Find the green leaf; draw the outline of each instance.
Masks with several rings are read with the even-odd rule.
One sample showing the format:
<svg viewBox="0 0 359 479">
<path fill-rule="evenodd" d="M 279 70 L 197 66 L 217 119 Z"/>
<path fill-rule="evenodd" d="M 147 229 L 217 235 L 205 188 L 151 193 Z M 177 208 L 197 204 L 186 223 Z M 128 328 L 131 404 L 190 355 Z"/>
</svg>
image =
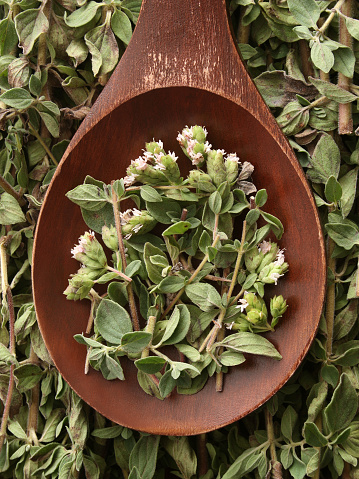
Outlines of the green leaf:
<svg viewBox="0 0 359 479">
<path fill-rule="evenodd" d="M 328 441 L 326 437 L 321 433 L 315 423 L 311 422 L 306 422 L 303 430 L 305 439 L 308 444 L 314 447 L 323 447 L 327 445 Z"/>
<path fill-rule="evenodd" d="M 310 117 L 309 110 L 301 105 L 298 101 L 294 101 L 288 103 L 284 108 L 280 114 L 276 119 L 278 124 L 281 128 L 284 134 L 288 136 L 297 134 L 307 125 Z"/>
<path fill-rule="evenodd" d="M 176 349 L 186 356 L 190 361 L 195 362 L 199 362 L 201 359 L 201 355 L 198 350 L 198 349 L 187 344 L 175 344 Z"/>
<path fill-rule="evenodd" d="M 124 427 L 117 425 L 115 426 L 110 426 L 103 428 L 98 429 L 94 429 L 91 433 L 92 436 L 104 439 L 112 439 L 118 437 L 121 433 Z"/>
<path fill-rule="evenodd" d="M 34 99 L 29 92 L 22 88 L 13 88 L 9 90 L 0 95 L 0 100 L 8 106 L 12 107 L 18 110 L 26 109 L 33 103 Z"/>
<path fill-rule="evenodd" d="M 358 309 L 359 305 L 357 300 L 349 301 L 348 305 L 335 316 L 334 325 L 334 339 L 337 340 L 341 339 L 347 335 L 351 330 L 356 323 L 358 316 Z M 355 276 L 358 274 L 355 272 Z"/>
<path fill-rule="evenodd" d="M 144 259 L 149 278 L 153 283 L 158 284 L 163 280 L 162 273 L 163 266 L 157 266 L 151 261 L 151 257 L 156 256 L 161 256 L 168 266 L 168 262 L 166 254 L 158 248 L 149 242 L 146 242 L 144 248 Z"/>
<path fill-rule="evenodd" d="M 43 370 L 38 366 L 30 364 L 26 364 L 18 367 L 14 370 L 14 374 L 18 380 L 17 389 L 21 392 L 23 392 L 33 388 L 42 378 L 44 374 Z"/>
<path fill-rule="evenodd" d="M 177 234 L 183 234 L 187 232 L 191 227 L 192 226 L 190 222 L 188 221 L 180 221 L 175 223 L 166 229 L 162 234 L 163 236 L 167 236 Z"/>
<path fill-rule="evenodd" d="M 329 428 L 332 433 L 336 432 L 350 425 L 351 421 L 354 419 L 358 406 L 358 397 L 356 391 L 347 374 L 343 373 L 341 376 L 340 381 L 334 392 L 330 402 L 323 411 L 324 417 Z"/>
<path fill-rule="evenodd" d="M 4 225 L 8 225 L 25 222 L 26 219 L 18 203 L 15 198 L 13 198 L 9 193 L 3 192 L 0 199 L 0 224 Z"/>
<path fill-rule="evenodd" d="M 354 168 L 347 173 L 338 180 L 342 188 L 342 195 L 340 205 L 340 210 L 343 217 L 344 218 L 349 215 L 353 205 L 356 193 L 357 182 L 358 172 L 359 168 Z"/>
<path fill-rule="evenodd" d="M 339 174 L 340 164 L 340 152 L 339 148 L 332 137 L 328 133 L 323 133 L 316 146 L 312 156 L 311 163 L 312 169 L 307 170 L 307 175 L 314 183 L 326 183 L 330 176 L 334 176 L 336 180 Z"/>
<path fill-rule="evenodd" d="M 92 71 L 95 76 L 106 74 L 113 70 L 118 61 L 119 55 L 119 51 L 116 39 L 108 23 L 103 24 L 87 32 L 84 38 L 87 46 L 91 54 L 92 66 Z"/>
<path fill-rule="evenodd" d="M 161 281 L 158 286 L 158 290 L 161 292 L 166 294 L 171 293 L 175 293 L 179 291 L 184 286 L 185 282 L 184 278 L 179 276 L 173 276 L 175 275 L 171 276 L 168 276 Z"/>
<path fill-rule="evenodd" d="M 159 385 L 159 390 L 162 397 L 165 398 L 171 393 L 176 386 L 176 380 L 172 377 L 171 370 L 167 370 L 163 375 L 160 380 Z"/>
<path fill-rule="evenodd" d="M 153 436 L 149 435 L 147 436 L 142 436 L 136 444 L 131 453 L 129 461 L 129 466 L 130 470 L 134 467 L 136 467 L 140 475 L 141 479 L 152 479 L 155 473 L 160 436 Z"/>
<path fill-rule="evenodd" d="M 15 26 L 18 36 L 20 40 L 20 46 L 22 47 L 24 55 L 28 55 L 32 50 L 35 42 L 39 36 L 43 33 L 47 32 L 49 28 L 49 22 L 46 16 L 41 9 L 28 9 L 18 14 L 15 18 Z"/>
<path fill-rule="evenodd" d="M 96 207 L 96 201 L 95 198 L 93 202 L 86 202 L 86 207 L 91 207 L 94 209 L 92 211 L 88 209 L 81 207 L 81 211 L 82 217 L 89 229 L 101 234 L 103 226 L 109 226 L 114 225 L 115 220 L 114 219 L 113 207 L 110 203 L 99 201 L 97 210 Z"/>
<path fill-rule="evenodd" d="M 235 366 L 241 364 L 245 361 L 245 358 L 243 354 L 239 352 L 235 351 L 225 351 L 219 356 L 219 360 L 222 365 L 227 366 Z"/>
<path fill-rule="evenodd" d="M 298 415 L 294 408 L 290 405 L 285 409 L 281 421 L 281 432 L 284 437 L 290 441 L 292 440 L 294 430 L 298 420 Z"/>
<path fill-rule="evenodd" d="M 190 325 L 190 314 L 185 304 L 180 305 L 176 305 L 166 327 L 164 334 L 160 343 L 162 345 L 169 345 L 178 343 L 184 339 L 189 329 Z"/>
<path fill-rule="evenodd" d="M 132 35 L 132 28 L 130 20 L 126 14 L 120 9 L 116 9 L 111 18 L 111 27 L 115 35 L 122 41 L 127 45 L 128 45 Z"/>
<path fill-rule="evenodd" d="M 54 441 L 57 436 L 57 427 L 60 422 L 64 416 L 64 410 L 61 408 L 57 408 L 52 410 L 49 416 L 46 421 L 41 437 L 39 440 L 42 443 L 48 443 Z"/>
<path fill-rule="evenodd" d="M 218 214 L 220 213 L 222 205 L 222 199 L 220 194 L 217 190 L 210 195 L 210 196 L 208 200 L 208 204 L 213 213 L 217 215 Z"/>
<path fill-rule="evenodd" d="M 282 359 L 282 357 L 272 344 L 265 338 L 256 334 L 248 332 L 240 332 L 231 335 L 227 337 L 222 341 L 220 343 L 216 343 L 216 346 L 224 346 L 224 347 L 245 353 L 256 354 L 271 357 L 278 360 Z"/>
<path fill-rule="evenodd" d="M 338 370 L 334 365 L 330 364 L 326 364 L 322 367 L 321 371 L 321 375 L 324 380 L 334 388 L 337 386 L 339 379 L 339 372 Z"/>
<path fill-rule="evenodd" d="M 97 211 L 104 207 L 107 202 L 107 198 L 103 189 L 97 186 L 90 184 L 84 184 L 78 186 L 71 190 L 66 193 L 66 195 L 71 201 L 85 209 L 91 211 Z"/>
<path fill-rule="evenodd" d="M 329 73 L 333 66 L 335 61 L 333 52 L 331 50 L 327 45 L 318 41 L 315 41 L 311 49 L 311 59 L 316 67 L 326 73 Z"/>
<path fill-rule="evenodd" d="M 76 28 L 87 24 L 96 17 L 97 10 L 104 4 L 93 1 L 90 1 L 83 6 L 76 10 L 68 16 L 65 14 L 64 19 L 66 24 L 70 27 Z"/>
<path fill-rule="evenodd" d="M 161 370 L 166 363 L 166 361 L 164 358 L 156 356 L 150 356 L 148 357 L 139 359 L 135 361 L 135 364 L 137 368 L 147 374 L 154 374 L 161 371 Z"/>
<path fill-rule="evenodd" d="M 343 46 L 334 51 L 334 59 L 335 59 L 333 67 L 334 70 L 341 73 L 349 78 L 353 77 L 356 60 L 356 58 L 351 48 Z"/>
<path fill-rule="evenodd" d="M 342 188 L 340 184 L 335 178 L 334 176 L 330 176 L 327 181 L 325 185 L 325 196 L 328 202 L 332 203 L 336 203 L 341 199 L 342 195 Z"/>
<path fill-rule="evenodd" d="M 77 334 L 73 336 L 75 337 L 74 338 L 78 343 L 86 345 L 90 347 L 97 348 L 101 348 L 103 345 L 95 340 L 84 336 L 81 334 Z"/>
<path fill-rule="evenodd" d="M 199 307 L 203 311 L 209 311 L 216 307 L 221 307 L 221 297 L 216 289 L 212 285 L 204 283 L 194 283 L 186 286 L 185 291 L 187 295 L 193 303 Z"/>
<path fill-rule="evenodd" d="M 107 299 L 103 299 L 100 304 L 96 312 L 95 325 L 102 337 L 107 341 L 114 344 L 120 344 L 123 336 L 125 334 L 132 331 L 132 325 L 130 317 L 126 310 L 121 306 L 113 301 Z"/>
<path fill-rule="evenodd" d="M 300 24 L 310 28 L 315 28 L 318 20 L 320 16 L 320 8 L 315 0 L 302 0 L 299 2 L 296 0 L 286 0 L 290 11 L 295 18 Z"/>
<path fill-rule="evenodd" d="M 284 230 L 283 224 L 281 222 L 278 218 L 274 216 L 269 213 L 262 211 L 260 211 L 261 216 L 265 219 L 265 221 L 271 225 L 271 228 L 273 232 L 278 240 L 282 237 Z"/>
<path fill-rule="evenodd" d="M 197 457 L 195 451 L 191 448 L 189 438 L 187 437 L 163 437 L 161 443 L 161 444 L 169 455 L 174 459 L 183 479 L 191 479 L 197 472 Z"/>
<path fill-rule="evenodd" d="M 18 39 L 14 23 L 10 18 L 3 18 L 0 23 L 0 55 L 3 56 L 11 54 L 16 50 L 18 43 Z"/>
<path fill-rule="evenodd" d="M 106 360 L 102 361 L 100 369 L 105 378 L 105 379 L 110 380 L 116 379 L 123 380 L 125 379 L 122 367 L 121 366 L 118 361 L 106 354 L 104 359 Z"/>
<path fill-rule="evenodd" d="M 355 101 L 357 98 L 357 96 L 349 92 L 343 88 L 333 83 L 318 79 L 317 78 L 309 77 L 310 82 L 314 85 L 321 94 L 325 96 L 329 99 L 337 102 L 338 103 L 349 103 Z"/>
<path fill-rule="evenodd" d="M 162 202 L 162 198 L 160 194 L 158 193 L 156 189 L 148 185 L 145 185 L 140 187 L 140 193 L 142 198 L 146 201 L 153 203 Z"/>
<path fill-rule="evenodd" d="M 341 344 L 336 348 L 334 357 L 332 360 L 336 365 L 345 366 L 356 366 L 359 362 L 359 358 L 358 354 L 359 350 L 359 340 L 351 340 Z"/>
<path fill-rule="evenodd" d="M 144 331 L 136 331 L 134 332 L 130 332 L 123 335 L 121 341 L 121 349 L 127 353 L 133 354 L 137 354 L 143 351 L 149 344 L 152 338 L 152 334 Z"/>
<path fill-rule="evenodd" d="M 359 234 L 358 230 L 349 224 L 335 223 L 325 224 L 325 227 L 329 235 L 334 241 L 337 245 L 347 250 L 349 250 L 359 243 Z"/>
<path fill-rule="evenodd" d="M 348 30 L 349 34 L 357 40 L 359 41 L 359 20 L 341 14 L 341 16 L 345 19 L 345 23 Z"/>
<path fill-rule="evenodd" d="M 255 202 L 258 207 L 262 207 L 267 201 L 268 197 L 267 192 L 265 189 L 260 189 L 256 194 L 255 198 Z"/>
</svg>

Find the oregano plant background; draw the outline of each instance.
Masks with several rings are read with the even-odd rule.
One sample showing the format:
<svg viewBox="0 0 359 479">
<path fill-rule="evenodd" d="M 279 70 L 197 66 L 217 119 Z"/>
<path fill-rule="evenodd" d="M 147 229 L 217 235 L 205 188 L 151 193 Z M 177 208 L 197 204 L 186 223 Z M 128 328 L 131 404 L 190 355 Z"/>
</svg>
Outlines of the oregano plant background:
<svg viewBox="0 0 359 479">
<path fill-rule="evenodd" d="M 0 477 L 5 478 L 89 478 L 160 479 L 169 477 L 213 479 L 262 478 L 359 478 L 359 417 L 358 413 L 359 367 L 358 278 L 359 236 L 357 181 L 359 166 L 359 12 L 356 0 L 321 1 L 311 0 L 231 0 L 228 5 L 239 48 L 251 75 L 295 151 L 313 189 L 326 237 L 328 264 L 327 296 L 317 336 L 308 355 L 293 377 L 268 403 L 244 419 L 220 430 L 196 437 L 163 437 L 141 434 L 110 422 L 81 401 L 63 380 L 51 361 L 38 329 L 31 290 L 31 265 L 33 237 L 40 208 L 50 180 L 70 140 L 110 76 L 129 42 L 139 14 L 141 0 L 0 0 L 0 189 L 0 254 L 2 299 L 0 338 L 0 394 L 2 413 L 0 432 Z"/>
</svg>

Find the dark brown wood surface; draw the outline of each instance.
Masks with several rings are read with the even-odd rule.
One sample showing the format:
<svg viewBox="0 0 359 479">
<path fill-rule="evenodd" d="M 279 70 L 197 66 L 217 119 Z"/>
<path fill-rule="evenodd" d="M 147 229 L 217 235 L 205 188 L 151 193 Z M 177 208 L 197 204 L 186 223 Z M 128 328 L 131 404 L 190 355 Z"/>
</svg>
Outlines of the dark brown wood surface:
<svg viewBox="0 0 359 479">
<path fill-rule="evenodd" d="M 133 429 L 164 435 L 191 435 L 215 429 L 239 419 L 265 402 L 290 378 L 306 354 L 316 332 L 324 298 L 326 273 L 323 238 L 312 194 L 301 169 L 286 140 L 249 77 L 240 59 L 229 28 L 224 0 L 144 0 L 140 17 L 130 44 L 110 81 L 76 134 L 57 170 L 43 205 L 36 234 L 33 267 L 35 305 L 42 334 L 56 366 L 71 386 L 86 402 L 110 419 Z M 289 308 L 275 333 L 267 335 L 284 357 L 281 361 L 252 357 L 225 377 L 224 392 L 215 393 L 213 377 L 201 392 L 192 396 L 174 395 L 163 401 L 147 396 L 137 384 L 135 367 L 132 363 L 125 366 L 126 381 L 106 381 L 101 374 L 92 370 L 84 376 L 85 347 L 73 340 L 73 335 L 85 331 L 89 310 L 88 302 L 67 301 L 63 293 L 70 274 L 76 271 L 78 264 L 71 256 L 70 250 L 86 229 L 79 208 L 64 197 L 67 191 L 82 183 L 87 174 L 107 182 L 124 176 L 129 162 L 140 155 L 145 142 L 153 138 L 163 140 L 166 148 L 182 156 L 175 138 L 185 125 L 205 125 L 209 132 L 209 141 L 215 147 L 238 153 L 242 161 L 249 161 L 255 165 L 254 181 L 258 188 L 267 188 L 270 197 L 265 209 L 282 220 L 286 231 L 279 246 L 285 249 L 290 268 L 284 280 L 270 292 L 283 295 L 288 299 Z"/>
</svg>

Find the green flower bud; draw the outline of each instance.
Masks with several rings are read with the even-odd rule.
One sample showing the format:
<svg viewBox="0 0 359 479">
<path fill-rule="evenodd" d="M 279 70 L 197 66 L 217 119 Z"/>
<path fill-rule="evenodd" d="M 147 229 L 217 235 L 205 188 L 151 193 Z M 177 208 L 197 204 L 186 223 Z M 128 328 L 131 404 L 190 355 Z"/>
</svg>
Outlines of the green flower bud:
<svg viewBox="0 0 359 479">
<path fill-rule="evenodd" d="M 75 274 L 69 281 L 69 286 L 65 289 L 64 293 L 69 300 L 74 300 L 83 299 L 87 296 L 94 284 L 94 281 L 87 276 L 83 274 Z"/>
<path fill-rule="evenodd" d="M 275 260 L 279 252 L 278 244 L 265 241 L 264 241 L 259 245 L 259 249 L 262 254 L 262 258 L 263 258 L 257 270 L 258 273 L 265 267 L 271 263 Z"/>
<path fill-rule="evenodd" d="M 79 237 L 79 244 L 74 246 L 71 252 L 74 258 L 90 269 L 98 270 L 101 269 L 105 269 L 107 266 L 107 259 L 101 245 L 95 237 L 95 233 L 90 231 Z"/>
<path fill-rule="evenodd" d="M 278 322 L 279 318 L 283 315 L 286 310 L 288 306 L 282 295 L 278 295 L 280 296 L 274 296 L 270 301 L 270 311 L 273 318 L 272 321 L 271 326 L 274 327 Z"/>
<path fill-rule="evenodd" d="M 120 213 L 121 219 L 121 227 L 122 233 L 127 240 L 134 234 L 144 234 L 152 230 L 156 223 L 156 220 L 145 210 L 141 211 L 135 208 L 133 209 L 129 209 L 122 213 Z"/>
<path fill-rule="evenodd" d="M 207 172 L 216 186 L 218 186 L 222 183 L 227 180 L 227 173 L 225 168 L 223 156 L 224 152 L 223 150 L 212 150 L 208 152 L 207 159 Z"/>
<path fill-rule="evenodd" d="M 180 171 L 178 165 L 176 161 L 178 157 L 175 157 L 174 153 L 170 153 L 167 155 L 161 156 L 160 160 L 159 160 L 162 165 L 163 165 L 165 169 L 163 171 L 164 175 L 173 183 L 177 182 L 180 178 Z"/>
<path fill-rule="evenodd" d="M 229 155 L 228 155 L 224 163 L 227 175 L 227 181 L 230 183 L 234 183 L 237 178 L 239 170 L 239 159 L 235 154 L 231 154 Z"/>
<path fill-rule="evenodd" d="M 158 142 L 154 141 L 146 143 L 145 146 L 146 150 L 154 155 L 157 155 L 161 153 L 165 153 L 164 148 L 163 150 L 163 145 L 162 141 L 159 140 Z"/>
<path fill-rule="evenodd" d="M 117 235 L 116 230 L 116 228 L 112 225 L 109 227 L 104 225 L 102 228 L 102 237 L 103 241 L 107 247 L 113 251 L 118 251 L 119 247 Z"/>
<path fill-rule="evenodd" d="M 169 183 L 167 178 L 161 170 L 151 165 L 146 162 L 136 164 L 135 162 L 131 162 L 131 165 L 127 168 L 126 172 L 128 176 L 124 180 L 126 186 L 130 186 L 130 180 L 134 182 L 139 182 L 144 184 L 155 185 L 168 185 Z"/>
<path fill-rule="evenodd" d="M 244 259 L 247 270 L 251 273 L 255 272 L 261 263 L 263 259 L 264 254 L 260 252 L 257 247 L 254 247 L 246 252 L 244 256 Z"/>
<path fill-rule="evenodd" d="M 253 310 L 260 312 L 265 319 L 266 321 L 268 313 L 266 305 L 264 299 L 254 293 L 245 293 L 243 299 L 247 304 L 245 310 L 247 314 Z"/>
<path fill-rule="evenodd" d="M 267 284 L 273 284 L 277 285 L 278 279 L 287 271 L 289 266 L 288 263 L 284 262 L 280 264 L 276 261 L 263 268 L 258 277 L 258 281 Z"/>
<path fill-rule="evenodd" d="M 191 170 L 189 173 L 188 179 L 188 183 L 202 191 L 209 192 L 214 192 L 217 188 L 213 185 L 211 177 L 207 174 L 200 170 Z"/>
<path fill-rule="evenodd" d="M 207 130 L 204 128 L 200 126 L 197 125 L 192 127 L 192 131 L 193 139 L 197 140 L 200 143 L 204 143 L 206 139 L 207 134 Z"/>
</svg>

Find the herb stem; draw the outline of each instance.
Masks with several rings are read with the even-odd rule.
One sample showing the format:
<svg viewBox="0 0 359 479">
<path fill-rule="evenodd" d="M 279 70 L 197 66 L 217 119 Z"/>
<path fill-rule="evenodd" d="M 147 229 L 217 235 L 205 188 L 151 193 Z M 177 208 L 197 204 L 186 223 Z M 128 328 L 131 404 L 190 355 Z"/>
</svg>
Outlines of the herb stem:
<svg viewBox="0 0 359 479">
<path fill-rule="evenodd" d="M 153 334 L 155 329 L 156 321 L 156 317 L 154 316 L 150 316 L 148 319 L 147 325 L 146 326 L 145 331 L 151 333 L 153 337 Z M 152 340 L 151 340 L 148 346 L 143 350 L 141 354 L 141 358 L 144 358 L 149 356 L 149 354 L 152 344 Z"/>
<path fill-rule="evenodd" d="M 29 130 L 32 135 L 35 136 L 43 148 L 46 152 L 46 153 L 52 161 L 55 166 L 56 166 L 59 164 L 50 150 L 46 143 L 42 137 L 31 124 L 30 122 L 29 125 Z"/>
<path fill-rule="evenodd" d="M 338 10 L 340 9 L 343 4 L 346 0 L 339 0 L 331 10 L 331 12 L 326 20 L 320 28 L 319 28 L 317 33 L 320 34 L 324 34 L 324 33 L 329 26 Z"/>
<path fill-rule="evenodd" d="M 207 262 L 208 260 L 208 253 L 206 253 L 203 259 L 197 268 L 193 273 L 186 283 L 186 286 L 192 283 Z M 175 297 L 168 306 L 161 316 L 162 320 L 169 312 L 178 301 L 184 292 L 186 287 L 182 287 L 179 291 Z M 211 246 L 215 247 L 219 240 L 219 235 L 217 235 L 213 242 Z"/>
<path fill-rule="evenodd" d="M 130 283 L 133 280 L 128 276 L 126 275 L 122 272 L 118 270 L 107 265 L 107 269 L 117 274 L 126 281 Z"/>
<path fill-rule="evenodd" d="M 119 249 L 121 257 L 122 263 L 122 269 L 126 269 L 127 263 L 125 251 L 122 234 L 119 204 L 118 198 L 115 191 L 112 186 L 112 200 L 114 215 L 116 231 L 119 245 Z M 129 281 L 127 288 L 128 296 L 132 322 L 135 331 L 139 331 L 140 328 L 135 299 L 131 283 Z M 110 184 L 113 185 L 114 181 Z"/>
<path fill-rule="evenodd" d="M 7 305 L 9 316 L 9 349 L 11 354 L 16 358 L 16 350 L 14 326 L 15 322 L 15 314 L 12 295 L 8 282 L 7 258 L 6 243 L 7 237 L 2 237 L 0 241 L 0 254 L 1 276 L 1 280 L 3 305 Z M 10 370 L 8 387 L 0 429 L 0 450 L 1 452 L 5 439 L 8 420 L 9 417 L 11 404 L 14 387 L 14 371 L 15 365 L 11 363 Z"/>
<path fill-rule="evenodd" d="M 242 259 L 246 233 L 246 221 L 243 221 L 243 225 L 241 241 L 240 246 L 238 253 L 234 271 L 233 273 L 232 280 L 227 293 L 227 301 L 229 301 L 232 295 L 232 293 L 237 282 L 237 279 L 241 261 Z"/>
<path fill-rule="evenodd" d="M 27 437 L 34 445 L 38 446 L 38 440 L 36 432 L 38 425 L 38 417 L 40 394 L 40 383 L 37 383 L 31 390 L 31 397 L 29 407 L 29 411 L 27 427 Z M 32 346 L 31 347 L 29 360 L 30 359 L 33 364 L 38 360 L 37 356 Z"/>
<path fill-rule="evenodd" d="M 276 475 L 272 475 L 277 479 L 282 479 L 282 474 L 281 465 L 278 461 L 276 452 L 275 443 L 274 427 L 273 422 L 273 418 L 267 405 L 264 410 L 266 427 L 269 444 L 269 448 L 271 459 L 272 468 L 276 470 Z"/>
<path fill-rule="evenodd" d="M 12 196 L 18 202 L 21 207 L 26 205 L 26 201 L 10 184 L 6 181 L 4 177 L 0 175 L 0 185 L 4 190 L 6 192 Z"/>
</svg>

